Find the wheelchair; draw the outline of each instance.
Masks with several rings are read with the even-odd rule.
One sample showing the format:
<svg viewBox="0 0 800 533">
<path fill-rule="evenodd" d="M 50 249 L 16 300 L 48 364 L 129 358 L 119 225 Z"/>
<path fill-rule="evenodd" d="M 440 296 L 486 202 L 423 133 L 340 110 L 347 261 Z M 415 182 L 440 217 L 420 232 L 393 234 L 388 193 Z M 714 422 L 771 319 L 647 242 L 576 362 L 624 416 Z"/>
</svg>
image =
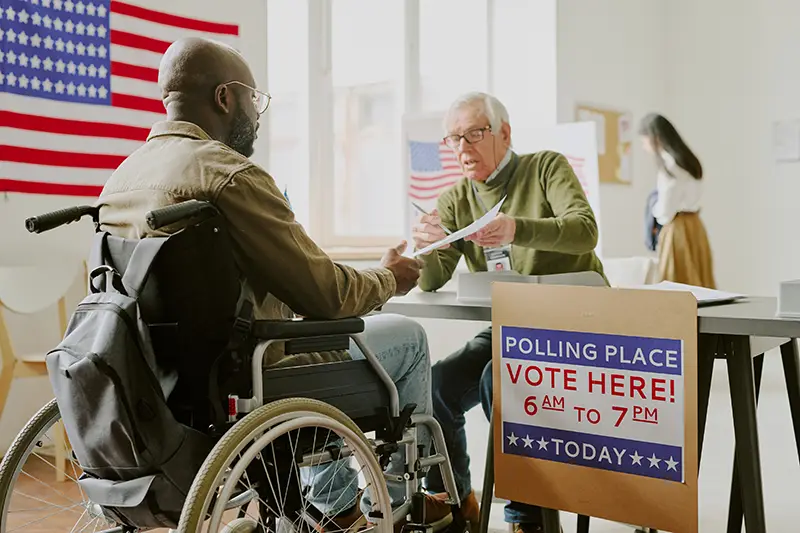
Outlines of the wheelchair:
<svg viewBox="0 0 800 533">
<path fill-rule="evenodd" d="M 212 447 L 194 478 L 170 530 L 182 533 L 251 533 L 372 529 L 378 533 L 388 533 L 401 525 L 404 531 L 432 532 L 434 528 L 425 518 L 422 479 L 430 468 L 441 468 L 453 523 L 440 525 L 452 531 L 464 531 L 453 475 L 440 426 L 430 415 L 415 413 L 415 405 L 400 405 L 396 386 L 365 343 L 363 319 L 320 320 L 302 319 L 253 321 L 245 324 L 235 316 L 244 291 L 224 221 L 212 204 L 192 200 L 147 213 L 148 227 L 165 240 L 139 299 L 158 362 L 177 370 L 178 383 L 167 400 L 171 411 L 180 422 L 209 436 Z M 44 531 L 126 533 L 155 529 L 119 521 L 107 508 L 115 503 L 78 483 L 86 475 L 69 445 L 56 401 L 51 399 L 20 431 L 0 464 L 0 533 Z M 264 368 L 265 353 L 282 345 L 285 355 L 348 349 L 352 339 L 366 359 L 279 368 Z M 97 235 L 101 235 L 98 207 L 78 206 L 27 219 L 26 228 L 34 234 L 91 216 Z M 115 244 L 93 256 L 90 271 L 99 264 L 111 264 L 122 273 L 137 241 L 116 238 Z M 358 502 L 366 489 L 371 503 L 360 522 L 339 527 L 333 513 Z M 388 471 L 389 457 L 404 449 L 406 462 L 401 471 Z M 405 488 L 405 499 L 392 507 L 388 489 L 390 482 Z M 349 486 L 334 488 L 333 481 L 341 470 L 349 473 Z M 67 464 L 56 464 L 54 447 L 65 446 Z M 238 332 L 242 348 L 231 354 L 229 348 L 231 334 Z M 422 442 L 416 431 L 424 427 L 432 442 Z"/>
</svg>

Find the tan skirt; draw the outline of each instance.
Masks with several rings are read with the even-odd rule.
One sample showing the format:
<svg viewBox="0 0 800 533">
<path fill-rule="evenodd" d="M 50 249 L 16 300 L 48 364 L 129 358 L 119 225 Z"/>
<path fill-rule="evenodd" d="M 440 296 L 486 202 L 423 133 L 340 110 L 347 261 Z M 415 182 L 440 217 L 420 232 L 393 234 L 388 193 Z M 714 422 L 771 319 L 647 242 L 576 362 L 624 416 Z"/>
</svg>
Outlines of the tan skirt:
<svg viewBox="0 0 800 533">
<path fill-rule="evenodd" d="M 716 285 L 714 280 L 712 255 L 706 231 L 698 213 L 678 213 L 672 221 L 661 229 L 658 241 L 659 278 L 663 280 L 715 289 Z"/>
</svg>

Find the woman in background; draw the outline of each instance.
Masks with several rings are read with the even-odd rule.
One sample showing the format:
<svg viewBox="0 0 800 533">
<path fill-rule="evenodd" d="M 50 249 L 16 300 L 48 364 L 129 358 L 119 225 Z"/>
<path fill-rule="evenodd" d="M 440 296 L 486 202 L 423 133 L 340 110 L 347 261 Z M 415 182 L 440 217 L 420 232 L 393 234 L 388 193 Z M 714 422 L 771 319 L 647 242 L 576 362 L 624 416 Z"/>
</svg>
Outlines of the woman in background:
<svg viewBox="0 0 800 533">
<path fill-rule="evenodd" d="M 661 115 L 651 113 L 641 121 L 639 131 L 645 151 L 654 154 L 659 169 L 657 180 L 657 198 L 652 207 L 652 215 L 661 227 L 657 245 L 660 279 L 664 280 L 716 289 L 713 273 L 712 255 L 706 231 L 699 215 L 703 172 L 700 161 L 685 143 L 671 123 Z"/>
</svg>

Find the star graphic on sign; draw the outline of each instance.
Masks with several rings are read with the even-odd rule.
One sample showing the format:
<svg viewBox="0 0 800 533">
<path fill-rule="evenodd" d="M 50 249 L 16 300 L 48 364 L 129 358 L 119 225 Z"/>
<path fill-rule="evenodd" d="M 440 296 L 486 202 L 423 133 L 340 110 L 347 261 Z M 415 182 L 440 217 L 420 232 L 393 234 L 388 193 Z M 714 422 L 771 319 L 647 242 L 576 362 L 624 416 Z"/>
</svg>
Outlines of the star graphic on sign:
<svg viewBox="0 0 800 533">
<path fill-rule="evenodd" d="M 67 86 L 67 91 L 69 95 L 74 95 L 76 91 L 76 87 L 73 82 L 70 82 Z"/>
<path fill-rule="evenodd" d="M 44 25 L 47 29 L 51 29 L 52 25 L 52 19 L 47 15 L 45 15 L 42 20 L 42 21 Z"/>
<path fill-rule="evenodd" d="M 32 16 L 31 18 L 34 25 L 39 26 L 41 25 L 41 20 L 42 20 L 41 16 L 37 13 L 35 12 Z"/>
<path fill-rule="evenodd" d="M 34 55 L 31 59 L 31 67 L 35 69 L 39 69 L 41 65 L 41 61 L 39 57 Z"/>
<path fill-rule="evenodd" d="M 22 88 L 27 88 L 29 80 L 25 75 L 21 75 L 19 79 L 19 87 Z"/>
<path fill-rule="evenodd" d="M 49 9 L 51 2 L 51 0 L 41 0 L 43 7 L 48 7 Z"/>
<path fill-rule="evenodd" d="M 100 78 L 106 78 L 107 74 L 107 70 L 104 66 L 100 66 L 98 70 L 98 74 Z"/>
<path fill-rule="evenodd" d="M 74 75 L 76 72 L 77 68 L 74 62 L 70 61 L 67 65 L 67 67 L 68 73 Z"/>
<path fill-rule="evenodd" d="M 519 437 L 515 436 L 515 435 L 513 432 L 507 437 L 509 441 L 509 445 L 517 446 L 517 442 Z"/>
<path fill-rule="evenodd" d="M 105 46 L 104 45 L 100 45 L 102 46 L 98 47 L 98 54 L 100 58 L 105 58 L 107 54 L 107 50 Z"/>
<path fill-rule="evenodd" d="M 67 12 L 73 12 L 74 4 L 71 0 L 66 0 L 66 2 L 64 2 L 64 7 Z"/>
<path fill-rule="evenodd" d="M 86 96 L 86 87 L 82 84 L 81 83 L 78 87 L 78 92 L 79 96 L 83 97 Z"/>
<path fill-rule="evenodd" d="M 537 441 L 538 446 L 539 444 L 539 450 L 547 450 L 547 446 L 549 443 L 549 441 L 545 440 L 542 436 L 539 441 Z"/>
<path fill-rule="evenodd" d="M 16 33 L 12 30 L 14 29 L 9 29 L 6 33 L 6 38 L 7 42 L 12 43 L 14 43 L 16 38 Z"/>
<path fill-rule="evenodd" d="M 13 73 L 9 73 L 6 77 L 6 81 L 7 85 L 11 86 L 15 86 L 17 78 L 16 77 Z"/>
<path fill-rule="evenodd" d="M 13 50 L 9 50 L 6 54 L 6 61 L 8 64 L 12 64 L 12 65 L 16 63 L 16 59 L 17 57 Z"/>
<path fill-rule="evenodd" d="M 85 9 L 85 5 L 81 2 L 79 1 L 76 5 L 76 12 L 79 14 L 84 14 Z"/>
<path fill-rule="evenodd" d="M 55 87 L 57 95 L 58 94 L 63 94 L 65 89 L 65 87 L 64 83 L 60 80 L 56 83 Z"/>
<path fill-rule="evenodd" d="M 61 0 L 54 0 L 54 8 L 57 10 L 62 10 L 63 5 L 63 1 Z"/>
<path fill-rule="evenodd" d="M 81 22 L 79 22 L 76 26 L 75 28 L 78 35 L 84 35 L 85 31 L 85 27 L 83 23 Z"/>
<path fill-rule="evenodd" d="M 31 46 L 39 48 L 41 45 L 42 38 L 37 34 L 35 34 L 31 37 L 30 42 Z"/>
<path fill-rule="evenodd" d="M 41 84 L 40 80 L 36 77 L 34 77 L 31 81 L 31 85 L 33 89 L 38 91 L 40 89 L 41 85 Z"/>
<path fill-rule="evenodd" d="M 632 465 L 635 464 L 641 466 L 641 460 L 644 458 L 638 454 L 638 451 L 634 451 L 634 454 L 630 455 L 630 456 L 632 460 Z"/>
<path fill-rule="evenodd" d="M 56 62 L 56 68 L 57 72 L 62 73 L 66 72 L 65 71 L 66 64 L 60 59 Z"/>
<path fill-rule="evenodd" d="M 6 11 L 6 16 L 8 21 L 14 21 L 15 16 L 16 12 L 10 7 L 8 7 Z"/>
<path fill-rule="evenodd" d="M 96 48 L 93 44 L 90 44 L 87 48 L 88 55 L 91 57 L 95 57 L 97 49 Z"/>
<path fill-rule="evenodd" d="M 88 91 L 90 98 L 95 98 L 97 94 L 97 91 L 94 85 L 90 85 Z"/>
<path fill-rule="evenodd" d="M 18 62 L 20 66 L 27 67 L 29 58 L 23 53 L 21 54 L 20 54 L 18 58 Z"/>
<path fill-rule="evenodd" d="M 56 50 L 60 52 L 64 52 L 65 48 L 65 44 L 63 40 L 60 38 L 56 41 L 55 46 L 56 44 Z"/>
<path fill-rule="evenodd" d="M 18 34 L 18 43 L 22 45 L 26 45 L 28 44 L 28 40 L 29 38 L 27 34 L 23 31 Z"/>
<path fill-rule="evenodd" d="M 54 62 L 48 57 L 43 61 L 44 70 L 48 71 L 52 71 Z"/>
<path fill-rule="evenodd" d="M 102 5 L 100 5 L 97 9 L 97 16 L 103 18 L 106 16 L 106 8 Z"/>
<path fill-rule="evenodd" d="M 654 468 L 660 469 L 659 462 L 660 464 L 661 459 L 657 458 L 655 454 L 653 453 L 652 457 L 648 457 L 647 459 L 650 463 L 650 468 L 656 467 Z"/>
<path fill-rule="evenodd" d="M 77 46 L 76 47 L 78 55 L 82 56 L 85 55 L 85 47 L 83 43 L 79 42 Z"/>
<path fill-rule="evenodd" d="M 19 22 L 23 24 L 27 24 L 28 23 L 29 15 L 26 11 L 23 10 L 18 13 L 17 17 Z"/>
<path fill-rule="evenodd" d="M 86 76 L 87 70 L 86 66 L 82 63 L 78 65 L 78 72 L 80 76 Z"/>
<path fill-rule="evenodd" d="M 88 69 L 88 73 L 90 77 L 96 77 L 97 73 L 97 69 L 94 65 L 90 65 Z"/>
<path fill-rule="evenodd" d="M 47 92 L 52 92 L 53 83 L 48 79 L 46 79 L 43 83 L 44 90 Z"/>
<path fill-rule="evenodd" d="M 60 18 L 56 18 L 54 22 L 54 26 L 56 30 L 61 31 L 63 30 L 63 23 L 61 19 Z"/>
<path fill-rule="evenodd" d="M 105 99 L 106 98 L 108 93 L 107 89 L 103 86 L 101 86 L 98 91 L 98 94 L 101 99 Z"/>
<path fill-rule="evenodd" d="M 97 15 L 96 14 L 96 11 L 97 9 L 95 5 L 90 3 L 87 7 L 86 10 L 88 15 L 93 16 Z"/>
<path fill-rule="evenodd" d="M 96 30 L 95 26 L 94 25 L 90 23 L 86 28 L 87 35 L 91 36 L 95 36 Z"/>
<path fill-rule="evenodd" d="M 677 472 L 677 468 L 676 467 L 678 464 L 678 462 L 674 460 L 672 456 L 670 456 L 669 460 L 666 460 L 665 462 L 667 466 L 668 471 L 673 470 Z"/>
<path fill-rule="evenodd" d="M 524 443 L 524 447 L 529 448 L 533 448 L 532 443 L 534 442 L 536 442 L 527 435 L 522 439 Z"/>
<path fill-rule="evenodd" d="M 66 24 L 65 25 L 65 29 L 67 33 L 73 33 L 74 29 L 74 25 L 71 20 L 67 20 Z"/>
<path fill-rule="evenodd" d="M 106 36 L 107 30 L 104 25 L 100 25 L 97 29 L 97 33 L 98 37 L 105 38 Z"/>
<path fill-rule="evenodd" d="M 54 42 L 52 38 L 48 35 L 47 35 L 44 40 L 45 48 L 49 50 L 53 49 Z"/>
<path fill-rule="evenodd" d="M 75 50 L 75 46 L 72 41 L 68 41 L 66 45 L 67 52 L 70 54 L 74 54 Z"/>
</svg>

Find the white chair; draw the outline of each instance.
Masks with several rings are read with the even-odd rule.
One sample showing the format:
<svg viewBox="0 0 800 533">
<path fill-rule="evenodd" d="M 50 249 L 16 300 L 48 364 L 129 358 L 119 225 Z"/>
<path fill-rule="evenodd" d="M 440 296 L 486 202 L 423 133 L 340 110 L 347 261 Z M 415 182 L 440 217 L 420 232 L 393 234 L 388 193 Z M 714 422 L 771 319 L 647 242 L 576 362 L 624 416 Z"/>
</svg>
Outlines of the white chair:
<svg viewBox="0 0 800 533">
<path fill-rule="evenodd" d="M 632 257 L 616 258 L 603 258 L 603 265 L 606 276 L 609 282 L 612 287 L 630 287 L 656 283 L 658 275 L 657 261 L 654 257 L 637 256 Z"/>
<path fill-rule="evenodd" d="M 53 340 L 63 337 L 67 325 L 67 294 L 75 284 L 80 273 L 84 280 L 82 290 L 84 295 L 87 289 L 85 265 L 81 263 L 53 266 L 0 266 L 0 418 L 6 411 L 6 406 L 13 380 L 46 376 L 45 354 L 54 347 Z M 67 447 L 63 428 L 56 436 L 55 459 L 57 466 L 57 481 L 63 481 Z M 57 310 L 57 321 L 50 326 L 32 325 L 42 314 L 55 306 Z M 13 336 L 8 322 L 28 324 L 18 327 Z M 14 343 L 11 337 L 21 338 L 25 332 L 29 333 L 22 342 Z M 15 350 L 15 343 L 25 346 L 22 350 Z M 51 328 L 52 334 L 42 334 Z"/>
</svg>

